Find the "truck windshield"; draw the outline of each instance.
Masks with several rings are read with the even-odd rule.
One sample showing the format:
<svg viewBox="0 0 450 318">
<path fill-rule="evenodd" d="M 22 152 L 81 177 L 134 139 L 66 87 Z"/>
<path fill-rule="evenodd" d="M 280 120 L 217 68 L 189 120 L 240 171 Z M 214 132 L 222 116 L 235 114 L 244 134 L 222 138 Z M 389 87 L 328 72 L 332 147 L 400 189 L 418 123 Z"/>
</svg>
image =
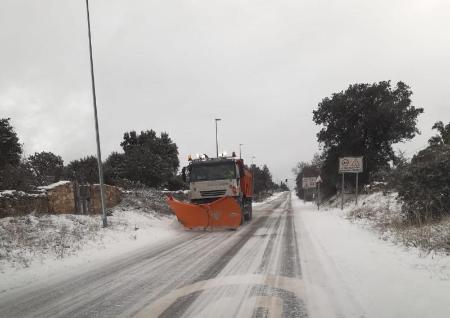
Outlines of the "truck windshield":
<svg viewBox="0 0 450 318">
<path fill-rule="evenodd" d="M 236 179 L 236 172 L 234 163 L 229 163 L 211 164 L 195 165 L 191 166 L 190 177 L 191 181 L 195 182 L 198 181 L 219 180 L 228 179 Z"/>
</svg>

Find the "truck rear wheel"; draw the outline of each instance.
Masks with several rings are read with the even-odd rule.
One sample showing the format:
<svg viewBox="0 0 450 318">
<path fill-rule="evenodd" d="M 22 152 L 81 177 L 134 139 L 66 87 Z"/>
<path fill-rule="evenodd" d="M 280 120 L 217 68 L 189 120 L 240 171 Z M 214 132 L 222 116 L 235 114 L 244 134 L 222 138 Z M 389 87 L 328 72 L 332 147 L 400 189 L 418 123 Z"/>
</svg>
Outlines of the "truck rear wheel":
<svg viewBox="0 0 450 318">
<path fill-rule="evenodd" d="M 244 199 L 243 209 L 244 213 L 245 221 L 249 221 L 252 220 L 252 205 L 251 203 L 252 201 L 248 199 Z"/>
</svg>

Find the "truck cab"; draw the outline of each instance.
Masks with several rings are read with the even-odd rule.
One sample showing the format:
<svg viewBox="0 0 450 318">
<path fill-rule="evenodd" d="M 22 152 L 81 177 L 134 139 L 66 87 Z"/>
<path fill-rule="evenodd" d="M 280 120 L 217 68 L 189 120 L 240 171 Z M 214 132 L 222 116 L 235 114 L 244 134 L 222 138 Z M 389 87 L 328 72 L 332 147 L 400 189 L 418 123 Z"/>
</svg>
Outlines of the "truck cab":
<svg viewBox="0 0 450 318">
<path fill-rule="evenodd" d="M 251 172 L 245 167 L 242 159 L 228 158 L 203 158 L 190 161 L 189 165 L 182 170 L 182 175 L 184 180 L 189 183 L 189 199 L 192 203 L 197 204 L 210 203 L 222 197 L 234 197 L 244 212 L 244 219 L 249 221 L 252 217 L 252 196 L 253 192 Z"/>
</svg>

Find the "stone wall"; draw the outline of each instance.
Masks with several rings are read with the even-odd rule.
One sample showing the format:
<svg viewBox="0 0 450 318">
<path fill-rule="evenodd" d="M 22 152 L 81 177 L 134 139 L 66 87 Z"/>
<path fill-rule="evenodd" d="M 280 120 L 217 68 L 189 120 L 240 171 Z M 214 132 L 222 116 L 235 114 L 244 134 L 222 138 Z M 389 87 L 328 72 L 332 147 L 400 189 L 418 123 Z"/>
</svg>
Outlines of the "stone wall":
<svg viewBox="0 0 450 318">
<path fill-rule="evenodd" d="M 113 186 L 105 185 L 105 197 L 106 207 L 109 208 L 113 207 L 119 204 L 122 200 L 122 191 L 118 188 Z M 91 186 L 91 200 L 90 213 L 97 214 L 102 212 L 101 208 L 100 187 L 99 183 Z"/>
<path fill-rule="evenodd" d="M 52 214 L 68 214 L 76 212 L 74 191 L 74 187 L 72 182 L 61 182 L 61 183 L 50 186 L 46 189 L 48 201 L 48 212 Z"/>
<path fill-rule="evenodd" d="M 32 213 L 41 214 L 47 213 L 54 214 L 73 214 L 77 213 L 76 196 L 76 189 L 73 183 L 68 181 L 63 181 L 44 187 L 40 187 L 39 192 L 34 194 L 11 190 L 0 192 L 0 218 L 11 216 L 18 216 Z M 99 185 L 89 185 L 88 214 L 96 214 L 101 213 L 100 189 Z M 120 189 L 113 186 L 105 185 L 105 199 L 107 208 L 113 207 L 120 203 L 122 199 L 122 193 Z"/>
<path fill-rule="evenodd" d="M 5 191 L 0 193 L 0 218 L 11 216 L 19 216 L 26 215 L 31 213 L 40 214 L 48 213 L 48 204 L 47 197 L 43 194 L 34 194 L 26 193 L 19 191 Z"/>
</svg>

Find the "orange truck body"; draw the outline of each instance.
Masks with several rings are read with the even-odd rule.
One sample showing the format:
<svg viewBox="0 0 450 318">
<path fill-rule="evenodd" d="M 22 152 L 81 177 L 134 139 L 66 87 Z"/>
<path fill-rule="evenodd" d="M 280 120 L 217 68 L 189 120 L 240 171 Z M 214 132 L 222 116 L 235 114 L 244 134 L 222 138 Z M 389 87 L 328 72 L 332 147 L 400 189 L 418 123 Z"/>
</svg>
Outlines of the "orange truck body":
<svg viewBox="0 0 450 318">
<path fill-rule="evenodd" d="M 177 217 L 179 221 L 185 228 L 192 229 L 200 228 L 205 229 L 236 229 L 246 221 L 250 221 L 252 216 L 253 178 L 252 173 L 244 164 L 243 159 L 225 158 L 202 160 L 191 162 L 187 169 L 191 175 L 190 182 L 190 202 L 176 200 L 171 196 L 167 197 L 167 202 L 173 212 Z M 233 171 L 232 166 L 235 170 L 235 175 L 231 177 L 221 177 L 219 172 L 223 170 Z M 200 176 L 201 173 L 213 175 L 216 177 L 211 177 Z M 199 179 L 202 177 L 206 179 Z"/>
</svg>

